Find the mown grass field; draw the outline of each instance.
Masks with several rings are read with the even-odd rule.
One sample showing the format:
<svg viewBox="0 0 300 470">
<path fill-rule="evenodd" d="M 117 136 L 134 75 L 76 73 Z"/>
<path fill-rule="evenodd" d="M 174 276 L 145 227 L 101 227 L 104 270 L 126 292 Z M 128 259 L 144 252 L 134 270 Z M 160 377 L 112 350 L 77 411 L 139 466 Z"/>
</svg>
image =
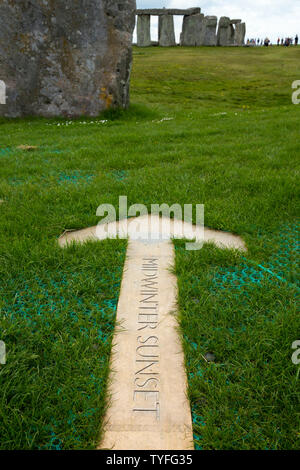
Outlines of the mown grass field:
<svg viewBox="0 0 300 470">
<path fill-rule="evenodd" d="M 128 204 L 177 203 L 204 203 L 206 226 L 239 233 L 247 244 L 248 254 L 220 250 L 209 244 L 199 252 L 186 252 L 182 242 L 176 242 L 176 273 L 178 277 L 180 317 L 197 449 L 300 449 L 299 367 L 292 363 L 292 343 L 300 337 L 300 317 L 297 311 L 299 251 L 299 107 L 291 103 L 292 82 L 299 79 L 300 48 L 273 48 L 162 48 L 135 49 L 130 110 L 126 112 L 109 112 L 96 119 L 80 119 L 75 121 L 38 119 L 0 120 L 0 199 L 5 200 L 0 206 L 0 337 L 7 344 L 7 364 L 0 366 L 0 449 L 89 449 L 97 446 L 104 412 L 109 358 L 121 277 L 127 242 L 108 241 L 60 250 L 56 240 L 65 229 L 76 229 L 97 224 L 96 209 L 102 203 L 118 204 L 118 195 L 128 195 Z M 17 148 L 25 144 L 39 147 L 31 152 Z M 214 354 L 214 362 L 206 362 L 206 353 Z"/>
</svg>

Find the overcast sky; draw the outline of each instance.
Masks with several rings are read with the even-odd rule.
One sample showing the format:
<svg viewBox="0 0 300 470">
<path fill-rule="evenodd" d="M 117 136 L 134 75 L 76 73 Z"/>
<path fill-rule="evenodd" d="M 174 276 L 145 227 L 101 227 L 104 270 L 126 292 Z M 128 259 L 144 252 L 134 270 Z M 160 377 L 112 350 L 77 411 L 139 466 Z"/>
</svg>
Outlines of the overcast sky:
<svg viewBox="0 0 300 470">
<path fill-rule="evenodd" d="M 195 0 L 137 0 L 137 8 L 170 8 L 175 7 L 179 8 L 200 7 L 205 15 L 226 16 L 237 19 L 241 19 L 247 23 L 247 38 L 265 38 L 267 35 L 273 42 L 277 41 L 278 36 L 281 37 L 300 35 L 300 0 Z M 182 21 L 181 17 L 175 17 L 176 36 L 178 41 L 181 30 Z M 153 18 L 151 23 L 153 40 L 157 40 L 157 19 Z"/>
</svg>

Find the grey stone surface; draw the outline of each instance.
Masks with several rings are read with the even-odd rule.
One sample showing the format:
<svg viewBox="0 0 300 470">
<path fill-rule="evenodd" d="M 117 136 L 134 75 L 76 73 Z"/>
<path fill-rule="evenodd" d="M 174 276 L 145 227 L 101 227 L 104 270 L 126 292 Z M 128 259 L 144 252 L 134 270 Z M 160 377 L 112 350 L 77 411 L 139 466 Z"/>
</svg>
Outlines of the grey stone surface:
<svg viewBox="0 0 300 470">
<path fill-rule="evenodd" d="M 205 29 L 204 38 L 204 45 L 207 46 L 216 46 L 217 44 L 217 28 L 218 20 L 216 16 L 206 16 L 205 19 L 204 25 Z"/>
<path fill-rule="evenodd" d="M 218 31 L 217 36 L 217 45 L 220 46 L 228 46 L 231 44 L 232 40 L 232 31 L 233 27 L 232 27 L 230 22 L 230 18 L 226 17 L 221 17 L 219 21 Z"/>
<path fill-rule="evenodd" d="M 135 20 L 136 0 L 42 0 L 24 0 L 20 1 L 0 0 L 0 79 L 6 83 L 6 104 L 0 106 L 0 115 L 11 117 L 30 115 L 55 116 L 76 116 L 83 115 L 96 116 L 101 111 L 112 106 L 126 107 L 129 102 L 129 85 L 132 55 L 131 50 L 132 36 Z"/>
<path fill-rule="evenodd" d="M 159 17 L 159 31 L 158 35 L 159 39 L 159 45 L 165 47 L 176 46 L 175 34 L 174 25 L 174 20 L 173 15 L 163 15 Z"/>
<path fill-rule="evenodd" d="M 181 40 L 181 46 L 200 46 L 204 44 L 205 29 L 204 24 L 204 14 L 197 14 L 195 15 L 184 16 Z"/>
<path fill-rule="evenodd" d="M 190 15 L 197 14 L 201 13 L 201 8 L 178 9 L 172 9 L 162 8 L 160 9 L 140 9 L 136 10 L 136 14 L 139 15 L 143 14 L 147 14 L 155 16 L 166 15 Z"/>
<path fill-rule="evenodd" d="M 245 44 L 246 28 L 246 24 L 244 23 L 238 23 L 240 24 L 236 24 L 234 42 L 234 44 L 238 46 L 241 46 Z"/>
<path fill-rule="evenodd" d="M 151 23 L 151 16 L 149 15 L 138 15 L 137 20 L 137 46 L 140 47 L 146 47 L 151 46 L 151 29 L 150 31 Z"/>
</svg>

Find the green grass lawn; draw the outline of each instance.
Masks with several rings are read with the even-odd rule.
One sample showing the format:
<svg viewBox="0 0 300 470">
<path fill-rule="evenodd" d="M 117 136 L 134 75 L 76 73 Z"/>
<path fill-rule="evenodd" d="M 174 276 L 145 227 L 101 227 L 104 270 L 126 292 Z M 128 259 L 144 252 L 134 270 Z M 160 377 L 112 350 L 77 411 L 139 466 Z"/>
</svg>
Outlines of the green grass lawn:
<svg viewBox="0 0 300 470">
<path fill-rule="evenodd" d="M 0 120 L 0 199 L 5 201 L 0 207 L 0 338 L 7 344 L 7 364 L 0 366 L 0 449 L 87 449 L 96 447 L 104 413 L 109 358 L 121 277 L 127 242 L 108 241 L 60 250 L 56 240 L 65 229 L 76 229 L 97 224 L 96 209 L 102 203 L 118 204 L 118 195 L 128 195 L 128 204 L 177 203 L 205 204 L 205 221 L 207 226 L 240 234 L 247 244 L 248 254 L 220 250 L 208 244 L 200 252 L 186 252 L 182 242 L 176 242 L 176 273 L 178 277 L 180 318 L 193 416 L 196 449 L 300 449 L 299 368 L 291 362 L 292 343 L 300 337 L 300 318 L 297 312 L 299 247 L 299 125 L 300 107 L 291 103 L 292 82 L 299 79 L 300 48 L 274 48 L 135 48 L 130 110 L 126 112 L 107 112 L 98 119 L 82 119 L 74 121 L 38 119 Z M 39 147 L 31 153 L 17 148 L 25 144 Z M 206 362 L 206 353 L 214 354 L 214 362 Z"/>
</svg>

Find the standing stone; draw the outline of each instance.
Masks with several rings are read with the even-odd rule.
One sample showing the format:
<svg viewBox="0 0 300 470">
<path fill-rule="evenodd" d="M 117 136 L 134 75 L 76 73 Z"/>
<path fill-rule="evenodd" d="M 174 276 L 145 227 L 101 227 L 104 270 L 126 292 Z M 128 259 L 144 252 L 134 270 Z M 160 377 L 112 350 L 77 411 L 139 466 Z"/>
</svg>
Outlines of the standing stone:
<svg viewBox="0 0 300 470">
<path fill-rule="evenodd" d="M 216 16 L 206 16 L 205 19 L 205 24 L 204 45 L 207 46 L 216 46 L 217 44 L 217 33 L 216 35 L 218 20 Z"/>
<path fill-rule="evenodd" d="M 181 40 L 181 46 L 200 46 L 204 44 L 204 36 L 205 32 L 204 25 L 204 14 L 197 14 L 195 15 L 188 15 L 184 16 L 183 22 L 183 26 Z"/>
<path fill-rule="evenodd" d="M 236 23 L 234 42 L 234 44 L 238 46 L 241 46 L 245 44 L 246 28 L 246 24 L 244 23 L 238 23 L 237 25 Z"/>
<path fill-rule="evenodd" d="M 175 34 L 174 25 L 174 19 L 172 15 L 164 14 L 166 15 L 163 15 L 159 16 L 159 45 L 165 47 L 176 46 Z"/>
<path fill-rule="evenodd" d="M 102 110 L 112 107 L 126 107 L 129 103 L 129 86 L 132 57 L 131 47 L 133 30 L 135 21 L 135 0 L 61 0 L 25 0 L 21 1 L 1 0 L 0 5 L 0 79 L 6 83 L 6 105 L 0 105 L 0 115 L 10 117 L 30 115 L 49 116 L 66 116 L 73 117 L 82 115 L 97 116 Z"/>
<path fill-rule="evenodd" d="M 151 16 L 149 15 L 138 15 L 137 20 L 137 46 L 140 47 L 147 47 L 151 46 L 151 33 L 150 29 L 151 23 Z"/>
<path fill-rule="evenodd" d="M 217 38 L 217 45 L 220 46 L 229 46 L 231 43 L 232 30 L 232 26 L 230 22 L 230 18 L 226 17 L 221 17 L 219 21 L 219 24 Z"/>
</svg>

